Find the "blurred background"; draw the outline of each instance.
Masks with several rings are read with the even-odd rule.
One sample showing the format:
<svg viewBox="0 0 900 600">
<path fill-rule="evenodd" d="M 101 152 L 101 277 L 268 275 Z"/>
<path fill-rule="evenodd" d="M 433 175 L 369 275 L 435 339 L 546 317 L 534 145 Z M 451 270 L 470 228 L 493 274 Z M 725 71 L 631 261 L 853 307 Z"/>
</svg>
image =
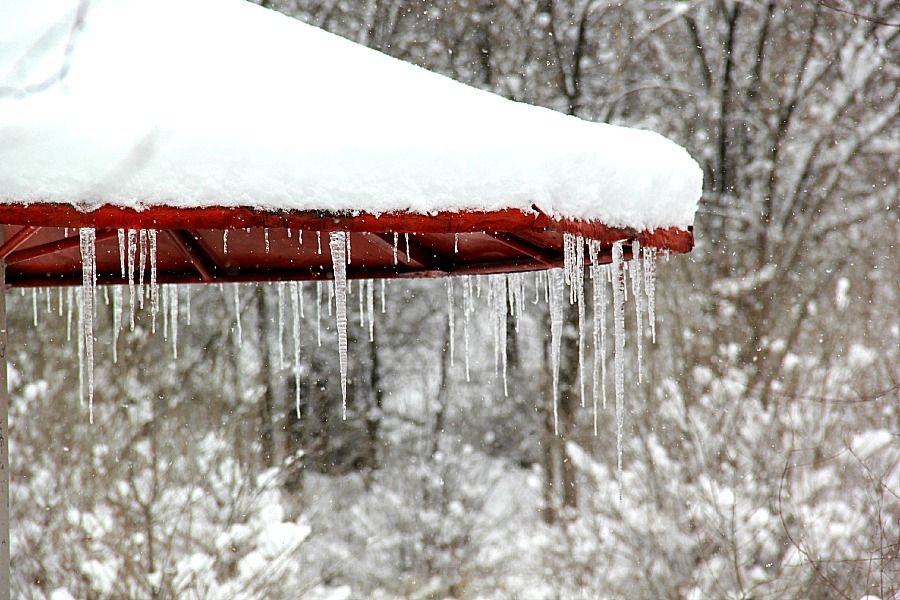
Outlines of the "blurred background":
<svg viewBox="0 0 900 600">
<path fill-rule="evenodd" d="M 696 223 L 697 249 L 658 263 L 656 344 L 644 326 L 642 384 L 638 384 L 633 304 L 626 306 L 628 341 L 623 487 L 618 496 L 614 402 L 599 411 L 596 436 L 590 407 L 580 408 L 576 311 L 567 305 L 562 357 L 559 436 L 553 434 L 547 306 L 529 275 L 525 315 L 507 315 L 508 396 L 494 365 L 492 315 L 481 297 L 469 318 L 469 373 L 466 377 L 462 279 L 448 293 L 447 281 L 388 282 L 382 315 L 378 281 L 373 342 L 359 322 L 359 287 L 352 285 L 349 419 L 342 421 L 336 337 L 323 287 L 318 345 L 315 284 L 304 285 L 305 324 L 300 329 L 300 419 L 294 413 L 293 332 L 275 286 L 218 286 L 193 286 L 163 293 L 164 304 L 178 296 L 177 359 L 172 355 L 173 322 L 151 336 L 149 309 L 119 335 L 113 363 L 112 302 L 101 304 L 97 322 L 95 423 L 78 400 L 77 325 L 71 322 L 72 291 L 52 289 L 10 294 L 13 597 L 22 598 L 300 598 L 337 600 L 355 598 L 834 598 L 900 598 L 900 2 L 680 0 L 302 0 L 263 4 L 324 29 L 479 88 L 588 119 L 653 129 L 686 146 L 705 170 L 705 191 Z"/>
</svg>

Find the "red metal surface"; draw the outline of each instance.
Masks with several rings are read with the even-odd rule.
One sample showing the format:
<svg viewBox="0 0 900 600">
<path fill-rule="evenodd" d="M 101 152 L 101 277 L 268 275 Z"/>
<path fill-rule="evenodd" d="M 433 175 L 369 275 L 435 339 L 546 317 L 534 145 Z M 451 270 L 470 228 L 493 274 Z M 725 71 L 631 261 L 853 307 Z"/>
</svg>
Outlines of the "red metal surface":
<svg viewBox="0 0 900 600">
<path fill-rule="evenodd" d="M 600 258 L 608 262 L 611 245 L 618 240 L 639 240 L 642 246 L 683 254 L 693 247 L 692 230 L 670 229 L 643 231 L 608 227 L 599 223 L 554 219 L 536 210 L 528 213 L 516 210 L 488 212 L 437 213 L 433 215 L 394 213 L 380 215 L 309 212 L 269 212 L 245 208 L 187 208 L 157 207 L 139 210 L 105 206 L 88 212 L 60 204 L 0 205 L 0 252 L 8 264 L 7 281 L 11 286 L 31 287 L 81 284 L 81 263 L 77 227 L 96 227 L 98 282 L 108 284 L 128 283 L 121 276 L 117 229 L 159 229 L 157 255 L 158 282 L 163 283 L 195 283 L 330 279 L 332 271 L 328 242 L 329 231 L 350 231 L 351 249 L 348 276 L 352 278 L 434 277 L 455 274 L 480 274 L 539 270 L 563 265 L 563 233 L 574 233 L 599 241 L 605 251 Z M 398 239 L 395 264 L 394 233 Z M 227 253 L 223 239 L 227 229 Z"/>
</svg>

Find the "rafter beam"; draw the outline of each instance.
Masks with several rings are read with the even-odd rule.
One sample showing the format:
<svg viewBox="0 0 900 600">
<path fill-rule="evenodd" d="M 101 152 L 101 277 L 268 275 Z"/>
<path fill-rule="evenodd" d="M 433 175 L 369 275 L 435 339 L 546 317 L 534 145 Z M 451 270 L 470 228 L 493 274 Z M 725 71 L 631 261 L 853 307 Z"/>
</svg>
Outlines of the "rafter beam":
<svg viewBox="0 0 900 600">
<path fill-rule="evenodd" d="M 34 226 L 25 226 L 14 234 L 0 246 L 0 261 L 3 261 L 21 245 L 36 233 L 39 228 Z"/>
<path fill-rule="evenodd" d="M 402 234 L 398 240 L 397 252 L 398 260 L 409 266 L 431 271 L 449 272 L 450 267 L 446 258 L 431 248 L 419 242 L 412 237 L 409 238 L 409 251 L 407 255 L 407 247 L 405 238 Z M 393 255 L 394 248 L 393 235 L 385 233 L 369 233 L 368 237 Z"/>
<path fill-rule="evenodd" d="M 212 268 L 215 268 L 212 260 L 196 242 L 195 238 L 187 231 L 183 230 L 164 230 L 168 235 L 182 256 L 189 261 L 199 274 L 201 279 L 205 283 L 209 283 L 214 281 L 215 277 L 208 263 L 212 264 Z"/>
<path fill-rule="evenodd" d="M 558 253 L 554 254 L 527 241 L 511 233 L 485 232 L 486 235 L 512 249 L 548 267 L 553 267 L 558 265 L 560 259 Z"/>
<path fill-rule="evenodd" d="M 80 247 L 80 236 L 71 236 L 59 240 L 15 251 L 9 254 L 6 259 L 7 264 L 12 265 Z M 116 230 L 98 230 L 96 233 L 96 242 L 115 237 L 118 235 Z"/>
</svg>

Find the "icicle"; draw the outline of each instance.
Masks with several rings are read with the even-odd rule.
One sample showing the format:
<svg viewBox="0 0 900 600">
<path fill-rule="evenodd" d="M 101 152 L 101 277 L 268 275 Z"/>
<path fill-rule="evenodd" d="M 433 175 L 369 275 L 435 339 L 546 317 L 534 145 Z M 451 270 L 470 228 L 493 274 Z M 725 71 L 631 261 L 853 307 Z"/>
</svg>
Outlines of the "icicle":
<svg viewBox="0 0 900 600">
<path fill-rule="evenodd" d="M 507 276 L 508 282 L 510 304 L 510 308 L 513 312 L 515 317 L 515 330 L 517 333 L 520 329 L 521 320 L 525 313 L 525 307 L 526 303 L 525 294 L 525 276 L 521 273 L 511 274 Z"/>
<path fill-rule="evenodd" d="M 326 286 L 328 296 L 328 300 L 327 304 L 328 308 L 328 315 L 332 317 L 332 308 L 334 297 L 334 284 Z"/>
<path fill-rule="evenodd" d="M 508 363 L 507 348 L 507 330 L 508 300 L 507 279 L 505 275 L 495 275 L 493 278 L 495 288 L 494 293 L 495 315 L 496 321 L 495 326 L 497 334 L 498 348 L 501 361 L 503 386 L 504 390 L 504 397 L 508 397 L 508 386 L 507 367 Z"/>
<path fill-rule="evenodd" d="M 625 273 L 623 257 L 623 243 L 620 241 L 613 244 L 612 251 L 612 263 L 614 326 L 615 341 L 614 348 L 614 366 L 616 409 L 617 470 L 620 502 L 622 497 L 622 466 L 624 419 L 624 373 L 625 319 L 624 315 Z"/>
<path fill-rule="evenodd" d="M 89 422 L 93 424 L 93 400 L 94 390 L 93 367 L 94 356 L 93 319 L 96 279 L 96 231 L 92 228 L 82 228 L 79 230 L 82 265 L 82 305 L 81 316 L 82 334 L 84 341 L 84 370 L 86 378 L 89 403 Z"/>
<path fill-rule="evenodd" d="M 284 342 L 284 296 L 285 282 L 279 281 L 277 285 L 277 336 L 279 364 L 279 368 L 285 369 Z"/>
<path fill-rule="evenodd" d="M 575 288 L 575 297 L 578 308 L 578 353 L 579 375 L 579 389 L 581 401 L 581 406 L 585 407 L 585 383 L 584 368 L 585 324 L 584 280 L 584 248 L 585 242 L 583 236 L 577 236 L 576 240 L 575 257 L 575 263 L 573 266 L 572 283 Z"/>
<path fill-rule="evenodd" d="M 472 301 L 472 293 L 471 276 L 466 275 L 464 279 L 463 294 L 464 333 L 464 353 L 466 381 L 470 382 L 469 340 L 470 338 L 469 329 L 470 316 Z"/>
<path fill-rule="evenodd" d="M 543 286 L 545 298 L 545 304 L 546 302 L 549 306 L 551 290 L 550 292 L 551 284 L 551 278 L 549 272 L 545 276 L 546 281 L 546 285 Z"/>
<path fill-rule="evenodd" d="M 145 296 L 144 289 L 144 280 L 146 267 L 147 247 L 147 230 L 141 229 L 139 232 L 139 281 L 138 279 L 139 305 L 141 309 L 143 309 Z"/>
<path fill-rule="evenodd" d="M 120 332 L 121 324 L 121 316 L 123 295 L 121 286 L 116 285 L 113 289 L 113 337 L 112 342 L 113 362 L 117 364 L 117 340 Z"/>
<path fill-rule="evenodd" d="M 540 295 L 542 279 L 542 272 L 537 272 L 534 276 L 534 287 L 535 295 L 532 304 L 537 305 L 540 300 Z"/>
<path fill-rule="evenodd" d="M 264 228 L 264 233 L 265 253 L 269 255 L 270 249 L 269 232 L 268 228 Z M 290 230 L 288 227 L 288 237 L 290 237 Z"/>
<path fill-rule="evenodd" d="M 358 283 L 358 308 L 359 316 L 360 328 L 365 328 L 365 323 L 366 313 L 364 305 L 365 297 L 365 280 L 359 278 Z"/>
<path fill-rule="evenodd" d="M 170 323 L 173 358 L 177 360 L 178 356 L 177 346 L 178 334 L 179 296 L 178 298 L 179 286 L 173 285 L 169 285 L 170 295 L 169 305 L 171 312 Z"/>
<path fill-rule="evenodd" d="M 137 231 L 133 229 L 128 229 L 127 236 L 127 275 L 129 291 L 129 307 L 130 329 L 133 332 L 135 325 L 135 308 L 136 294 L 135 273 L 136 263 L 135 265 L 137 246 Z"/>
<path fill-rule="evenodd" d="M 228 236 L 229 230 L 225 229 L 223 232 L 223 250 L 224 254 L 228 254 Z"/>
<path fill-rule="evenodd" d="M 303 229 L 298 229 L 298 243 L 301 247 L 303 244 Z M 290 232 L 290 229 L 287 231 Z"/>
<path fill-rule="evenodd" d="M 83 298 L 89 286 L 83 284 L 81 291 L 74 304 L 77 304 L 77 343 L 78 365 L 78 394 L 80 406 L 84 407 L 85 369 L 85 324 L 83 302 Z M 83 282 L 84 280 L 84 272 L 83 274 Z"/>
<path fill-rule="evenodd" d="M 235 319 L 236 332 L 238 347 L 242 348 L 242 331 L 241 318 L 240 295 L 240 284 L 233 284 L 234 295 L 233 296 L 234 301 Z"/>
<path fill-rule="evenodd" d="M 36 328 L 38 324 L 38 288 L 32 288 L 32 302 L 33 324 Z"/>
<path fill-rule="evenodd" d="M 642 383 L 642 359 L 643 325 L 644 297 L 642 291 L 642 287 L 643 277 L 641 259 L 640 244 L 638 240 L 634 240 L 632 246 L 632 259 L 629 263 L 632 290 L 635 303 L 636 329 L 636 342 L 638 354 L 638 384 Z"/>
<path fill-rule="evenodd" d="M 496 294 L 494 277 L 488 277 L 487 299 L 489 316 L 489 326 L 492 338 L 494 353 L 494 374 L 495 378 L 499 374 L 500 358 L 500 351 L 497 312 L 498 312 L 495 299 Z"/>
<path fill-rule="evenodd" d="M 289 226 L 287 229 L 286 227 L 286 234 L 288 239 L 290 239 L 292 238 L 292 234 L 291 229 Z M 302 236 L 302 230 L 298 230 L 301 234 Z M 302 246 L 302 240 L 301 238 L 300 243 Z"/>
<path fill-rule="evenodd" d="M 64 315 L 64 292 L 63 287 L 58 287 L 58 316 L 61 317 Z"/>
<path fill-rule="evenodd" d="M 549 270 L 549 303 L 551 323 L 551 359 L 554 432 L 558 436 L 558 396 L 561 340 L 562 335 L 563 317 L 564 271 L 557 268 Z"/>
<path fill-rule="evenodd" d="M 447 285 L 448 320 L 449 334 L 450 365 L 454 366 L 454 310 L 453 277 L 446 277 Z"/>
<path fill-rule="evenodd" d="M 317 231 L 317 254 L 321 255 L 322 253 L 322 246 L 321 241 L 322 237 L 321 236 L 322 232 L 321 231 Z"/>
<path fill-rule="evenodd" d="M 74 288 L 69 287 L 71 288 L 67 288 L 67 315 L 66 322 L 67 341 L 71 341 L 72 319 L 73 315 L 74 301 Z M 79 325 L 79 332 L 80 330 L 80 323 Z"/>
<path fill-rule="evenodd" d="M 184 285 L 185 297 L 185 309 L 186 325 L 189 326 L 191 325 L 191 285 Z"/>
<path fill-rule="evenodd" d="M 45 287 L 45 291 L 46 311 L 48 314 L 52 314 L 51 297 L 51 292 L 49 287 Z"/>
<path fill-rule="evenodd" d="M 366 301 L 368 314 L 369 332 L 369 341 L 374 343 L 374 303 L 374 281 L 370 279 L 367 282 L 367 288 Z"/>
<path fill-rule="evenodd" d="M 406 249 L 407 262 L 411 262 L 410 244 L 409 237 L 409 233 L 404 233 L 404 234 Z"/>
<path fill-rule="evenodd" d="M 322 282 L 317 280 L 316 285 L 316 322 L 317 342 L 317 346 L 321 348 L 321 311 L 322 289 Z"/>
<path fill-rule="evenodd" d="M 292 307 L 292 325 L 294 360 L 295 394 L 295 407 L 297 417 L 300 418 L 301 374 L 300 349 L 300 314 L 299 305 L 301 292 L 297 282 L 290 282 L 290 291 Z"/>
<path fill-rule="evenodd" d="M 336 322 L 338 334 L 338 338 L 341 380 L 342 406 L 342 418 L 346 420 L 347 396 L 346 388 L 347 384 L 347 316 L 346 303 L 347 287 L 346 264 L 346 240 L 347 234 L 343 232 L 330 232 L 330 247 L 332 258 L 334 277 L 334 290 L 336 301 Z"/>
<path fill-rule="evenodd" d="M 117 233 L 121 275 L 123 279 L 126 277 L 126 234 L 125 229 L 117 229 Z"/>
<path fill-rule="evenodd" d="M 458 254 L 459 244 L 459 233 L 455 233 L 454 236 L 454 254 Z"/>
<path fill-rule="evenodd" d="M 648 315 L 648 320 L 650 328 L 652 342 L 656 344 L 656 326 L 655 303 L 656 267 L 656 249 L 651 247 L 644 247 L 643 254 L 644 261 L 643 265 L 644 279 L 644 287 L 647 299 Z"/>
<path fill-rule="evenodd" d="M 351 246 L 351 233 L 347 231 L 345 235 L 346 243 L 346 257 L 348 265 L 352 263 Z"/>
<path fill-rule="evenodd" d="M 593 287 L 593 340 L 594 358 L 592 375 L 593 425 L 594 436 L 598 431 L 598 400 L 602 394 L 602 407 L 606 409 L 606 309 L 608 301 L 607 288 L 607 280 L 604 272 L 606 268 L 599 265 L 597 260 L 599 249 L 599 243 L 591 241 L 589 248 L 591 267 L 591 276 Z"/>
<path fill-rule="evenodd" d="M 381 291 L 381 313 L 384 314 L 386 313 L 386 280 L 382 278 L 380 281 Z"/>
<path fill-rule="evenodd" d="M 395 266 L 398 264 L 398 233 L 394 231 L 393 236 L 393 262 Z"/>
<path fill-rule="evenodd" d="M 304 309 L 304 282 L 298 282 L 299 298 L 299 308 L 301 320 L 305 318 Z"/>
<path fill-rule="evenodd" d="M 101 289 L 103 289 L 104 297 L 104 302 L 106 306 L 109 306 L 110 302 L 110 300 L 108 290 L 109 288 L 110 287 L 106 286 Z"/>
<path fill-rule="evenodd" d="M 164 340 L 168 340 L 169 318 L 170 313 L 169 302 L 170 298 L 169 293 L 169 286 L 161 286 L 161 300 L 163 319 L 163 336 Z"/>
<path fill-rule="evenodd" d="M 156 317 L 159 306 L 159 287 L 157 281 L 157 230 L 148 230 L 149 247 L 150 277 L 151 313 L 151 333 L 155 333 L 156 323 Z"/>
<path fill-rule="evenodd" d="M 576 303 L 575 286 L 573 279 L 575 273 L 576 257 L 576 236 L 566 233 L 564 236 L 564 282 L 569 285 L 570 297 L 570 304 Z"/>
</svg>

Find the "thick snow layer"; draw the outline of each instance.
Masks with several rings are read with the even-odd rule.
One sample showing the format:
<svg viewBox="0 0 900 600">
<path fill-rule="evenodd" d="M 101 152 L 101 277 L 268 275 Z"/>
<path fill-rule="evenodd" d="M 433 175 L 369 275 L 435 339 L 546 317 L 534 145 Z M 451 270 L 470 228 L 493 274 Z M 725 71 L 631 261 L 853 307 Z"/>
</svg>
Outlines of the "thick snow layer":
<svg viewBox="0 0 900 600">
<path fill-rule="evenodd" d="M 0 6 L 0 202 L 64 202 L 90 208 L 104 203 L 128 206 L 250 206 L 263 209 L 355 210 L 372 212 L 405 211 L 528 209 L 534 204 L 552 216 L 600 220 L 609 225 L 648 228 L 691 225 L 701 191 L 702 171 L 684 149 L 656 133 L 588 122 L 479 91 L 242 0 L 49 0 L 8 0 Z"/>
</svg>

